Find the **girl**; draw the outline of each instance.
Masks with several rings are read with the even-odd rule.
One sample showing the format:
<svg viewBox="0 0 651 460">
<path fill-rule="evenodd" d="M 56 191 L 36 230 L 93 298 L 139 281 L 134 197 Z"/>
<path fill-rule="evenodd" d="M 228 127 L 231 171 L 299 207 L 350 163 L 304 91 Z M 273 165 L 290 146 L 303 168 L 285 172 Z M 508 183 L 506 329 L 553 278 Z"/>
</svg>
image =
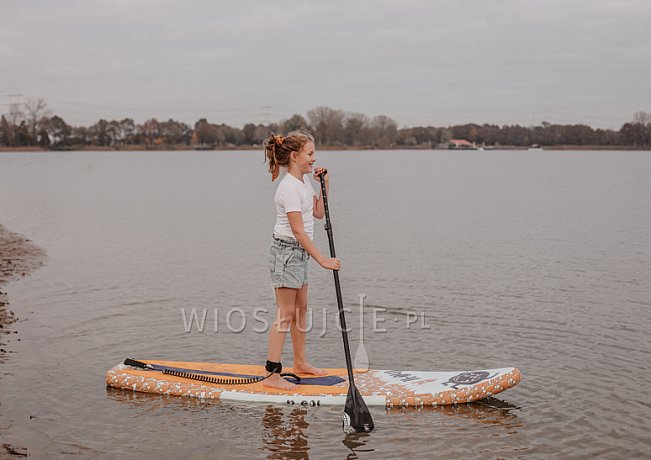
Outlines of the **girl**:
<svg viewBox="0 0 651 460">
<path fill-rule="evenodd" d="M 277 214 L 269 256 L 269 265 L 277 306 L 276 320 L 270 329 L 268 355 L 266 370 L 273 374 L 262 382 L 265 386 L 289 391 L 297 386 L 280 377 L 282 366 L 280 362 L 287 329 L 291 331 L 294 354 L 293 372 L 323 376 L 326 372 L 309 364 L 305 356 L 306 321 L 308 290 L 308 261 L 310 256 L 325 269 L 340 270 L 341 264 L 337 258 L 325 258 L 312 243 L 314 218 L 321 219 L 324 215 L 324 205 L 322 196 L 317 197 L 306 174 L 313 173 L 314 180 L 319 180 L 319 175 L 324 172 L 324 168 L 312 169 L 315 162 L 315 146 L 313 136 L 300 132 L 291 132 L 287 136 L 271 135 L 265 142 L 265 155 L 273 181 L 278 177 L 280 167 L 287 168 L 287 173 L 280 181 L 274 198 Z M 329 180 L 327 172 L 323 178 L 329 191 Z"/>
</svg>

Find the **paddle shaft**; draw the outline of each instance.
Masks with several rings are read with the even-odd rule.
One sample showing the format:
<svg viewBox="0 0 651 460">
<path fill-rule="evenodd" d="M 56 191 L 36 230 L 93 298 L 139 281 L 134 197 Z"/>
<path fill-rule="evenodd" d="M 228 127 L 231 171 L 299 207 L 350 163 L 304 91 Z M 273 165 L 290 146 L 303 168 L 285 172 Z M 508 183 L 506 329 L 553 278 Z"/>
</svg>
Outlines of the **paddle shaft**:
<svg viewBox="0 0 651 460">
<path fill-rule="evenodd" d="M 352 363 L 346 325 L 341 289 L 338 271 L 333 270 L 334 279 L 339 316 L 340 325 L 342 330 L 343 341 L 350 388 L 355 388 L 353 373 Z M 328 237 L 329 243 L 330 254 L 332 258 L 336 257 L 335 247 L 334 243 L 332 227 L 330 219 L 326 188 L 325 184 L 324 175 L 328 172 L 325 172 L 319 176 L 320 181 L 326 219 L 325 228 Z"/>
</svg>

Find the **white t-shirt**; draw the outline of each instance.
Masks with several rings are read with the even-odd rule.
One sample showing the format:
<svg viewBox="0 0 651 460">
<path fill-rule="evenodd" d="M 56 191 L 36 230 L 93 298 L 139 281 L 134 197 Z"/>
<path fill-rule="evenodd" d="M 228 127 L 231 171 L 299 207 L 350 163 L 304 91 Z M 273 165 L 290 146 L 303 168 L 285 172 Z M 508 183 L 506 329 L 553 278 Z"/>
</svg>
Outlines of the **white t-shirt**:
<svg viewBox="0 0 651 460">
<path fill-rule="evenodd" d="M 296 211 L 301 212 L 305 231 L 311 240 L 313 239 L 313 229 L 314 225 L 313 210 L 313 197 L 316 196 L 315 192 L 308 175 L 305 175 L 302 182 L 291 174 L 287 173 L 281 179 L 274 197 L 274 202 L 276 207 L 277 215 L 276 223 L 274 227 L 274 235 L 295 239 L 286 213 Z"/>
</svg>

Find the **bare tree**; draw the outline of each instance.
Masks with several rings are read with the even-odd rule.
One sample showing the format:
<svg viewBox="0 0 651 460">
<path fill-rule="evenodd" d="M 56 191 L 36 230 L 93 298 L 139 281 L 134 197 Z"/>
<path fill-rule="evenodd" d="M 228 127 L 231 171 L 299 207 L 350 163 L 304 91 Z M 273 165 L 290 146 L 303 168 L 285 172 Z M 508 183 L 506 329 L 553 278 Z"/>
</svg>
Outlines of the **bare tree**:
<svg viewBox="0 0 651 460">
<path fill-rule="evenodd" d="M 373 118 L 371 122 L 371 130 L 373 134 L 373 144 L 380 148 L 386 149 L 387 148 L 391 148 L 395 143 L 398 137 L 398 124 L 392 119 L 384 115 L 380 115 Z"/>
<path fill-rule="evenodd" d="M 27 101 L 23 106 L 26 112 L 30 135 L 35 139 L 39 123 L 42 118 L 49 117 L 51 113 L 47 106 L 47 104 L 44 99 L 40 98 L 35 100 L 33 99 Z"/>
<path fill-rule="evenodd" d="M 123 137 L 123 143 L 130 144 L 134 142 L 134 138 L 136 133 L 136 126 L 134 120 L 130 118 L 125 118 L 120 121 L 120 132 Z"/>
<path fill-rule="evenodd" d="M 89 133 L 91 137 L 91 141 L 92 145 L 99 146 L 107 146 L 111 145 L 111 140 L 107 132 L 108 126 L 108 120 L 101 119 L 93 125 L 89 127 Z"/>
<path fill-rule="evenodd" d="M 368 145 L 370 142 L 371 133 L 370 132 L 370 120 L 368 116 L 362 113 L 352 112 L 354 113 L 348 113 L 344 122 L 344 144 L 354 146 Z"/>
<path fill-rule="evenodd" d="M 650 113 L 643 111 L 639 111 L 634 114 L 634 115 L 633 119 L 634 123 L 638 123 L 644 125 L 649 125 L 651 122 L 651 113 Z"/>
<path fill-rule="evenodd" d="M 51 141 L 54 147 L 59 147 L 67 145 L 69 139 L 72 134 L 72 129 L 63 119 L 58 116 L 54 116 L 48 120 L 48 141 Z"/>
<path fill-rule="evenodd" d="M 141 126 L 139 131 L 142 135 L 145 141 L 145 143 L 148 147 L 162 143 L 161 132 L 161 127 L 160 123 L 156 118 L 152 118 L 145 121 Z"/>
<path fill-rule="evenodd" d="M 13 131 L 14 125 L 10 124 L 4 114 L 0 118 L 0 145 L 8 146 L 10 147 L 14 145 L 14 135 Z"/>
<path fill-rule="evenodd" d="M 304 117 L 298 114 L 294 114 L 291 118 L 280 122 L 281 130 L 282 133 L 287 133 L 293 131 L 304 131 L 308 129 L 308 124 Z"/>
<path fill-rule="evenodd" d="M 320 106 L 307 112 L 307 117 L 312 127 L 317 143 L 325 145 L 336 145 L 342 143 L 343 131 L 343 122 L 345 115 L 342 110 L 337 110 L 324 106 Z"/>
<path fill-rule="evenodd" d="M 192 136 L 192 144 L 199 148 L 213 148 L 224 143 L 225 137 L 220 127 L 214 124 L 208 123 L 206 119 L 203 118 L 196 122 Z"/>
<path fill-rule="evenodd" d="M 9 107 L 9 111 L 8 115 L 7 120 L 11 125 L 16 126 L 20 124 L 20 122 L 25 120 L 25 114 L 22 110 L 20 104 L 12 103 Z"/>
</svg>

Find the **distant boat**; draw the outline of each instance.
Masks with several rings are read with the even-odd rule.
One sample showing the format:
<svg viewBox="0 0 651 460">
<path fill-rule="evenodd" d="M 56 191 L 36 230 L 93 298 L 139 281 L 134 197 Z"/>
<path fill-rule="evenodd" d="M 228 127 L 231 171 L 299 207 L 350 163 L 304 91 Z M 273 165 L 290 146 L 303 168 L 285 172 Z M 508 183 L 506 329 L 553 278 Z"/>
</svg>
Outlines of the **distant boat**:
<svg viewBox="0 0 651 460">
<path fill-rule="evenodd" d="M 538 144 L 532 144 L 528 149 L 528 151 L 543 151 L 543 148 Z"/>
</svg>

